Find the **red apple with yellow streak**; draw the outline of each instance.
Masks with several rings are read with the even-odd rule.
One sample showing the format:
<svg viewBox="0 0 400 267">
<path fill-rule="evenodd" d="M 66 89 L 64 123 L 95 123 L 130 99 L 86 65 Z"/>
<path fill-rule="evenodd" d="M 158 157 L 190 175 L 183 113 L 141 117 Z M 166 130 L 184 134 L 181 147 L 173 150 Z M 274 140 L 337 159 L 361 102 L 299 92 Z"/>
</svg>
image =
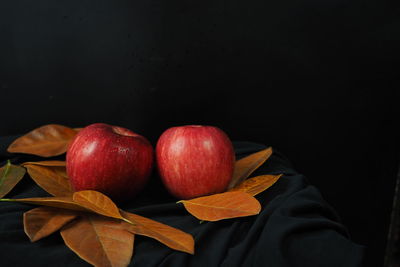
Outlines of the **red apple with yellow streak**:
<svg viewBox="0 0 400 267">
<path fill-rule="evenodd" d="M 167 129 L 160 137 L 156 146 L 156 162 L 159 174 L 165 186 L 172 195 L 179 199 L 188 199 L 211 194 L 218 193 L 225 191 L 232 177 L 235 161 L 235 156 L 232 144 L 228 136 L 220 129 L 213 126 L 191 125 L 175 127 Z"/>
<path fill-rule="evenodd" d="M 152 170 L 154 154 L 152 146 L 146 138 L 125 128 L 101 123 L 95 123 L 84 128 L 77 134 L 68 147 L 66 158 L 66 169 L 72 186 L 75 191 L 86 190 L 95 190 L 105 194 L 114 200 L 121 201 L 126 200 L 136 195 L 144 187 L 148 180 Z"/>
</svg>

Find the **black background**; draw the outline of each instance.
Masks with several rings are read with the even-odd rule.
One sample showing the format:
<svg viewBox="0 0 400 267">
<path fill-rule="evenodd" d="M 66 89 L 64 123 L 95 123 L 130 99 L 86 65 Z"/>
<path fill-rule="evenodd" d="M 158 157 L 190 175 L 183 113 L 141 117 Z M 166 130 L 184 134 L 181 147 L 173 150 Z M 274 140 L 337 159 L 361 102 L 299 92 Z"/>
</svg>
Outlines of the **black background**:
<svg viewBox="0 0 400 267">
<path fill-rule="evenodd" d="M 96 122 L 104 122 L 129 128 L 147 137 L 154 144 L 161 133 L 168 127 L 186 124 L 207 124 L 219 126 L 234 140 L 248 140 L 276 147 L 292 160 L 298 171 L 306 175 L 321 191 L 326 200 L 336 208 L 355 242 L 369 247 L 367 266 L 380 266 L 383 261 L 399 153 L 399 133 L 394 129 L 398 119 L 399 86 L 400 8 L 386 1 L 245 1 L 143 1 L 30 1 L 0 1 L 0 105 L 1 117 L 0 136 L 20 134 L 45 124 L 56 123 L 78 128 Z"/>
</svg>

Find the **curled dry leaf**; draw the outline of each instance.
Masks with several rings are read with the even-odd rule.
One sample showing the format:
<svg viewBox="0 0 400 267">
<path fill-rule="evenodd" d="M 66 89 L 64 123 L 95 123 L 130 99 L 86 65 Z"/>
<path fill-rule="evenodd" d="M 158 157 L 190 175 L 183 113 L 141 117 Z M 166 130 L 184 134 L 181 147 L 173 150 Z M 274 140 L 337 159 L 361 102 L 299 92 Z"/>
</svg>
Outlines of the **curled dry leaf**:
<svg viewBox="0 0 400 267">
<path fill-rule="evenodd" d="M 86 209 L 105 216 L 123 220 L 125 219 L 120 213 L 118 208 L 114 202 L 109 198 L 105 195 L 97 191 L 89 190 L 85 190 L 83 191 L 78 191 L 73 194 L 73 201 Z"/>
<path fill-rule="evenodd" d="M 233 176 L 231 181 L 229 185 L 228 186 L 228 190 L 231 189 L 239 184 L 245 180 L 271 156 L 272 152 L 273 152 L 271 147 L 252 154 L 239 160 L 237 160 L 235 164 Z"/>
<path fill-rule="evenodd" d="M 176 250 L 192 254 L 194 254 L 194 240 L 192 236 L 180 230 L 147 218 L 138 215 L 123 211 L 120 213 L 127 219 L 134 224 L 126 224 L 126 229 L 131 232 L 135 234 L 142 235 L 155 239 L 167 246 L 175 250 Z"/>
<path fill-rule="evenodd" d="M 16 202 L 51 207 L 71 210 L 91 212 L 108 217 L 120 219 L 129 223 L 132 223 L 121 215 L 118 208 L 108 197 L 101 193 L 96 191 L 87 190 L 83 191 L 75 192 L 72 196 L 58 197 L 48 197 L 13 199 L 0 199 L 0 201 L 9 202 Z"/>
<path fill-rule="evenodd" d="M 6 165 L 0 168 L 0 198 L 1 198 L 8 194 L 15 186 L 24 176 L 26 172 L 25 168 L 18 166 L 12 164 L 8 161 Z"/>
<path fill-rule="evenodd" d="M 33 198 L 11 199 L 0 199 L 0 201 L 9 202 L 16 202 L 28 204 L 39 205 L 43 206 L 59 208 L 71 210 L 82 211 L 88 211 L 88 210 L 72 200 L 72 197 L 39 197 L 37 198 Z"/>
<path fill-rule="evenodd" d="M 71 196 L 73 192 L 71 185 L 68 178 L 66 174 L 65 166 L 53 165 L 45 165 L 28 163 L 24 163 L 23 166 L 27 169 L 28 173 L 33 180 L 43 189 L 50 194 L 54 196 Z"/>
<path fill-rule="evenodd" d="M 134 235 L 126 230 L 124 226 L 125 222 L 93 214 L 83 214 L 80 218 L 63 227 L 60 232 L 65 244 L 81 258 L 93 265 L 99 267 L 124 267 L 129 265 L 133 253 Z"/>
<path fill-rule="evenodd" d="M 264 191 L 273 185 L 282 175 L 283 174 L 278 174 L 280 175 L 263 175 L 250 178 L 246 180 L 237 186 L 229 190 L 230 191 L 242 191 L 254 196 Z"/>
<path fill-rule="evenodd" d="M 255 215 L 260 212 L 261 208 L 259 201 L 249 194 L 241 191 L 233 191 L 193 199 L 189 200 L 182 200 L 177 203 L 182 203 L 188 212 L 200 220 L 207 221 L 215 221 L 232 218 Z"/>
<path fill-rule="evenodd" d="M 24 230 L 25 232 L 32 242 L 34 242 L 51 234 L 57 231 L 62 227 L 77 217 L 77 212 L 72 211 L 63 209 L 59 209 L 50 207 L 38 207 L 24 213 L 23 218 Z"/>
<path fill-rule="evenodd" d="M 30 162 L 26 162 L 21 164 L 22 166 L 29 165 L 37 165 L 41 166 L 56 167 L 66 167 L 66 162 L 64 161 L 59 161 L 56 160 L 52 161 L 42 161 Z"/>
<path fill-rule="evenodd" d="M 20 164 L 25 167 L 28 165 L 35 165 L 49 168 L 50 169 L 56 173 L 58 175 L 63 177 L 68 180 L 69 180 L 69 178 L 66 172 L 66 162 L 64 161 L 39 161 L 35 162 L 27 162 Z"/>
<path fill-rule="evenodd" d="M 7 151 L 13 153 L 23 153 L 36 155 L 44 157 L 48 157 L 60 155 L 66 152 L 68 144 L 77 133 L 77 131 L 73 129 L 61 125 L 53 124 L 49 124 L 35 129 L 28 133 L 20 137 L 10 144 Z"/>
</svg>

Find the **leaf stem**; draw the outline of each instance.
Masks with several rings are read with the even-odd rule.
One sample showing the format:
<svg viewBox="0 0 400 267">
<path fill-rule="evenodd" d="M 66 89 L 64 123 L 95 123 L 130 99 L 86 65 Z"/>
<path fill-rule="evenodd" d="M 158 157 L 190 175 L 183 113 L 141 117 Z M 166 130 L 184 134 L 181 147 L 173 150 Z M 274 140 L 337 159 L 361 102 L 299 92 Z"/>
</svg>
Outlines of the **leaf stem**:
<svg viewBox="0 0 400 267">
<path fill-rule="evenodd" d="M 14 199 L 0 198 L 0 201 L 9 202 L 16 201 Z"/>
<path fill-rule="evenodd" d="M 11 163 L 10 160 L 7 160 L 7 162 L 5 166 L 5 169 L 3 173 L 2 177 L 0 177 L 0 187 L 1 187 L 5 180 L 9 172 L 11 167 Z"/>
<path fill-rule="evenodd" d="M 132 225 L 136 225 L 136 224 L 127 219 L 123 217 L 121 217 L 122 220 Z"/>
<path fill-rule="evenodd" d="M 120 214 L 121 216 L 120 219 L 128 223 L 128 224 L 135 225 L 136 225 L 136 224 L 127 219 L 123 216 L 122 215 L 123 214 Z M 123 212 L 123 210 L 121 209 L 118 210 L 121 212 Z"/>
</svg>

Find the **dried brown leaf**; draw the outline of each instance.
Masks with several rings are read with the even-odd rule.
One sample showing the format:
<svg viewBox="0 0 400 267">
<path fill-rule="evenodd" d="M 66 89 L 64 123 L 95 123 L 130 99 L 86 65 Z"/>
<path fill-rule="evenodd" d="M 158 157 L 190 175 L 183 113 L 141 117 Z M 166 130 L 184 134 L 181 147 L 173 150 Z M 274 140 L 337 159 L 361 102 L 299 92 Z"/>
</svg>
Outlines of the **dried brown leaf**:
<svg viewBox="0 0 400 267">
<path fill-rule="evenodd" d="M 66 174 L 65 166 L 53 165 L 45 165 L 28 163 L 24 163 L 23 166 L 27 168 L 28 173 L 33 180 L 42 188 L 47 192 L 54 196 L 71 196 L 73 193 L 70 182 Z"/>
<path fill-rule="evenodd" d="M 138 215 L 123 211 L 120 213 L 127 219 L 133 223 L 133 225 L 126 223 L 126 229 L 135 234 L 142 235 L 155 239 L 167 246 L 175 250 L 182 251 L 187 253 L 194 254 L 194 240 L 192 236 L 180 230 L 167 225 L 161 223 Z"/>
<path fill-rule="evenodd" d="M 237 160 L 235 164 L 233 176 L 231 181 L 229 185 L 228 186 L 228 190 L 231 189 L 239 184 L 245 180 L 271 156 L 272 152 L 273 152 L 271 147 L 252 154 L 239 160 Z"/>
<path fill-rule="evenodd" d="M 0 199 L 0 201 L 9 202 L 16 202 L 28 204 L 39 205 L 43 206 L 59 208 L 72 210 L 81 211 L 90 211 L 88 210 L 72 200 L 72 197 L 39 197 L 37 198 L 32 198 L 10 199 Z"/>
<path fill-rule="evenodd" d="M 24 176 L 26 172 L 25 168 L 11 164 L 9 161 L 6 165 L 0 168 L 0 198 L 1 198 L 8 194 L 15 186 Z"/>
<path fill-rule="evenodd" d="M 97 191 L 89 190 L 85 190 L 83 191 L 78 191 L 73 194 L 73 201 L 86 209 L 105 216 L 120 219 L 125 219 L 121 215 L 118 208 L 114 202 L 109 198 L 105 195 Z"/>
<path fill-rule="evenodd" d="M 77 217 L 77 212 L 63 209 L 59 209 L 50 207 L 38 207 L 24 213 L 23 217 L 24 231 L 30 239 L 32 243 L 51 234 L 55 232 L 68 223 Z"/>
<path fill-rule="evenodd" d="M 7 151 L 13 153 L 21 153 L 32 154 L 44 157 L 48 157 L 60 155 L 66 152 L 68 144 L 77 133 L 77 131 L 67 127 L 60 125 L 54 124 L 50 124 L 35 129 L 21 137 L 17 138 L 14 142 L 10 144 Z"/>
<path fill-rule="evenodd" d="M 64 161 L 59 161 L 55 160 L 53 161 L 44 161 L 26 162 L 21 164 L 22 166 L 29 165 L 37 165 L 41 166 L 56 167 L 66 167 L 66 162 Z"/>
<path fill-rule="evenodd" d="M 98 267 L 123 267 L 128 266 L 132 257 L 133 251 L 134 235 L 126 230 L 124 226 L 125 222 L 92 214 L 85 214 L 77 220 L 63 227 L 60 232 L 65 244 L 81 258 L 91 264 Z"/>
<path fill-rule="evenodd" d="M 240 191 L 233 191 L 193 199 L 189 200 L 182 200 L 177 203 L 182 203 L 188 212 L 200 220 L 207 221 L 215 221 L 232 218 L 255 215 L 259 213 L 261 209 L 261 206 L 257 199 L 247 193 Z"/>
<path fill-rule="evenodd" d="M 71 196 L 51 197 L 28 198 L 16 199 L 0 199 L 0 201 L 9 202 L 16 202 L 37 205 L 59 208 L 73 210 L 78 211 L 82 211 L 91 212 L 108 217 L 120 219 L 128 223 L 132 223 L 121 215 L 117 206 L 108 197 L 101 193 L 96 191 L 88 190 L 76 192 Z"/>
<path fill-rule="evenodd" d="M 230 191 L 242 191 L 254 196 L 264 191 L 273 185 L 282 175 L 283 174 L 278 174 L 280 175 L 263 175 L 250 178 L 246 180 L 237 186 L 229 190 Z"/>
</svg>

